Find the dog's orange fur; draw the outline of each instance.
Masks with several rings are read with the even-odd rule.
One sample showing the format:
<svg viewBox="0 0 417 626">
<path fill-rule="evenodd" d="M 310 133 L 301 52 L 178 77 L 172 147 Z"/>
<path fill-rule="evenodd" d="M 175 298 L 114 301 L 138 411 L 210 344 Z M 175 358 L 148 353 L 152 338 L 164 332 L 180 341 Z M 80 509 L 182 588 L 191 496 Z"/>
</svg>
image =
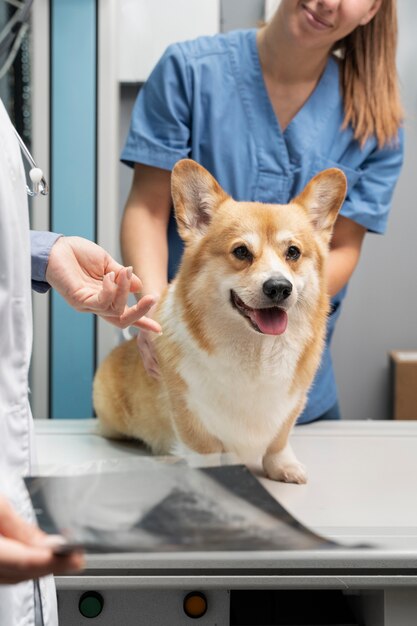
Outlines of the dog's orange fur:
<svg viewBox="0 0 417 626">
<path fill-rule="evenodd" d="M 172 171 L 172 192 L 179 232 L 185 243 L 184 257 L 177 277 L 159 303 L 157 317 L 165 332 L 154 341 L 161 373 L 160 382 L 151 378 L 145 373 L 134 339 L 117 347 L 101 365 L 94 380 L 94 405 L 104 433 L 109 436 L 127 436 L 141 439 L 157 454 L 190 449 L 198 453 L 234 451 L 244 460 L 262 456 L 265 471 L 271 478 L 293 482 L 306 482 L 304 468 L 296 459 L 288 441 L 292 426 L 302 410 L 322 353 L 329 302 L 326 285 L 326 261 L 333 224 L 346 193 L 346 179 L 340 170 L 327 170 L 314 178 L 290 205 L 272 205 L 250 202 L 236 202 L 227 195 L 208 172 L 191 160 L 182 160 Z M 279 307 L 286 309 L 287 323 L 285 332 L 273 330 L 261 320 L 259 327 L 256 315 L 246 310 L 274 308 L 266 298 L 263 286 L 270 277 L 290 280 L 293 291 Z M 235 250 L 244 245 L 251 258 L 239 258 Z M 301 253 L 300 259 L 289 257 L 289 251 L 295 246 Z M 237 294 L 245 306 L 239 309 L 231 294 Z"/>
</svg>

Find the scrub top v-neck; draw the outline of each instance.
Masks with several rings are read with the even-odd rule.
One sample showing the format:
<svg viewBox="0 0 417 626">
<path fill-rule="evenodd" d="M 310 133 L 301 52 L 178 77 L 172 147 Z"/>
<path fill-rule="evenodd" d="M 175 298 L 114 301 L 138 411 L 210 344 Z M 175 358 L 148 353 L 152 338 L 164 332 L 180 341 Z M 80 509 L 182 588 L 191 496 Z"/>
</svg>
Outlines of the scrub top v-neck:
<svg viewBox="0 0 417 626">
<path fill-rule="evenodd" d="M 402 134 L 397 143 L 380 149 L 373 137 L 362 146 L 355 140 L 351 128 L 342 129 L 344 115 L 337 59 L 331 56 L 314 91 L 282 133 L 267 92 L 260 65 L 255 28 L 199 39 L 169 46 L 138 95 L 132 114 L 130 129 L 121 159 L 130 166 L 139 163 L 170 170 L 180 158 L 192 158 L 208 169 L 230 195 L 237 200 L 256 201 L 271 203 L 287 203 L 298 194 L 315 174 L 329 167 L 340 167 L 348 179 L 348 192 L 341 214 L 364 226 L 369 231 L 380 233 L 385 231 L 393 191 L 402 163 Z M 329 410 L 337 401 L 337 392 L 329 350 L 330 340 L 346 288 L 332 300 L 332 314 L 329 318 L 327 342 L 319 372 L 309 395 L 308 404 L 299 422 L 311 421 Z M 168 231 L 169 251 L 169 279 L 174 276 L 182 253 L 183 245 L 178 235 L 175 222 L 171 215 Z"/>
</svg>

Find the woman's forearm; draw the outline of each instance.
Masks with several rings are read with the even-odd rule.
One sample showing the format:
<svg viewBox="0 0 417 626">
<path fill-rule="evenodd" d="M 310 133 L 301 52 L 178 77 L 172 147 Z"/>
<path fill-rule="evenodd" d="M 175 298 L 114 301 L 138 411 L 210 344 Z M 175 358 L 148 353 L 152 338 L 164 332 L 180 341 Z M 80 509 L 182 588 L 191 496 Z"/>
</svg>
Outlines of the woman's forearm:
<svg viewBox="0 0 417 626">
<path fill-rule="evenodd" d="M 121 238 L 121 243 L 123 262 L 132 266 L 134 271 L 142 280 L 144 294 L 150 294 L 160 295 L 167 284 L 168 251 L 166 222 L 153 214 L 145 207 L 126 207 L 122 223 Z"/>
<path fill-rule="evenodd" d="M 359 260 L 363 241 L 366 232 L 365 228 L 349 219 L 342 216 L 339 216 L 336 222 L 330 248 L 327 277 L 328 283 L 328 292 L 332 298 L 349 282 Z"/>
<path fill-rule="evenodd" d="M 133 266 L 134 271 L 142 280 L 144 294 L 160 295 L 168 283 L 168 252 L 167 229 L 172 204 L 170 187 L 171 175 L 169 171 L 140 164 L 136 164 L 133 179 L 122 222 L 121 233 L 121 249 L 124 262 Z"/>
</svg>

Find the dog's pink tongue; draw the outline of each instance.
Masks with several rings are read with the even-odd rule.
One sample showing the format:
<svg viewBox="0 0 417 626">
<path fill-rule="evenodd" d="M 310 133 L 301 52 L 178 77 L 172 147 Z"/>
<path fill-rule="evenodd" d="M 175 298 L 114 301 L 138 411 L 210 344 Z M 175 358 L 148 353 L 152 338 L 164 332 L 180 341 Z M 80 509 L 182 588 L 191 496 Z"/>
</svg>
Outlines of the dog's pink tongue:
<svg viewBox="0 0 417 626">
<path fill-rule="evenodd" d="M 262 333 L 272 335 L 279 335 L 285 332 L 288 320 L 287 313 L 283 310 L 276 307 L 263 309 L 254 309 L 251 313 L 251 317 Z"/>
</svg>

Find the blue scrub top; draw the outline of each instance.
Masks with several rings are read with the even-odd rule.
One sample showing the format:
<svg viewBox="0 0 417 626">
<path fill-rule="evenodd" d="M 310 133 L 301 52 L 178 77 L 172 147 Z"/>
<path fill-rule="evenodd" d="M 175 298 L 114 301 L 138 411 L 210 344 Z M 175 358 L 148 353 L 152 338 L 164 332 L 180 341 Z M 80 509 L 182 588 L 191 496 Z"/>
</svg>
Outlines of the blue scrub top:
<svg viewBox="0 0 417 626">
<path fill-rule="evenodd" d="M 362 148 L 354 138 L 351 127 L 341 130 L 344 116 L 337 58 L 330 58 L 316 89 L 282 133 L 268 95 L 261 70 L 256 41 L 256 29 L 233 32 L 172 45 L 167 49 L 138 95 L 132 115 L 129 133 L 122 155 L 122 161 L 131 166 L 138 163 L 170 170 L 179 159 L 192 158 L 210 171 L 224 189 L 236 200 L 285 204 L 297 195 L 314 175 L 330 166 L 343 169 L 348 181 L 348 193 L 340 213 L 373 232 L 383 233 L 386 227 L 391 199 L 403 160 L 403 138 L 400 132 L 398 144 L 379 149 L 375 138 L 370 138 Z M 345 293 L 345 287 L 332 301 L 332 313 L 329 318 L 326 345 L 319 370 L 309 394 L 307 406 L 297 423 L 308 422 L 318 418 L 337 402 L 337 392 L 330 352 L 330 341 Z M 175 275 L 183 248 L 172 213 L 168 229 L 169 253 L 169 279 Z"/>
</svg>

